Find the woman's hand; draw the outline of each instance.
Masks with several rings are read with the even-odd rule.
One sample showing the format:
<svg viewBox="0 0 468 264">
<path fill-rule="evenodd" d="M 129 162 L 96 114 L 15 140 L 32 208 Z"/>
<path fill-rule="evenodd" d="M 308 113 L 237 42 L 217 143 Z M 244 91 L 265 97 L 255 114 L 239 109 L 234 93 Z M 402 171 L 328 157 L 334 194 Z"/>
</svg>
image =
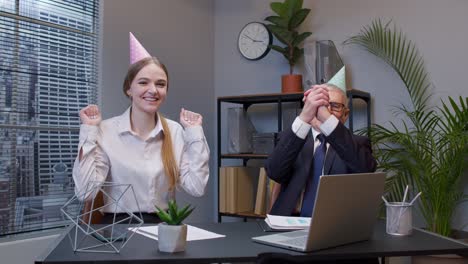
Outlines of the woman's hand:
<svg viewBox="0 0 468 264">
<path fill-rule="evenodd" d="M 182 108 L 180 114 L 180 122 L 184 127 L 185 128 L 193 126 L 201 126 L 202 124 L 202 116 L 199 114 Z"/>
<path fill-rule="evenodd" d="M 88 105 L 88 106 L 80 110 L 79 114 L 81 122 L 84 124 L 88 125 L 92 125 L 96 126 L 99 125 L 102 120 L 102 118 L 101 114 L 97 105 Z"/>
</svg>

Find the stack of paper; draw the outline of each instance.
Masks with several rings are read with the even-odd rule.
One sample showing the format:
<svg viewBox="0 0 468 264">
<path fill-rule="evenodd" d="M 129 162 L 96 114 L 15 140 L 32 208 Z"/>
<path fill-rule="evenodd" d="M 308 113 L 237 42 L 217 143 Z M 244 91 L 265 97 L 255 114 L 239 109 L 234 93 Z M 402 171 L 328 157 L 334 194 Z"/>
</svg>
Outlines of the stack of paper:
<svg viewBox="0 0 468 264">
<path fill-rule="evenodd" d="M 283 230 L 288 229 L 292 230 L 305 229 L 309 227 L 311 218 L 309 217 L 297 217 L 283 216 L 271 215 L 267 214 L 267 218 L 265 218 L 265 222 L 273 229 L 281 229 Z"/>
<path fill-rule="evenodd" d="M 195 226 L 187 225 L 187 241 L 199 240 L 210 239 L 225 237 L 225 235 L 223 235 L 212 232 L 196 227 Z M 145 226 L 137 228 L 128 228 L 129 230 L 153 239 L 158 240 L 158 227 L 157 225 L 153 225 L 151 226 Z"/>
</svg>

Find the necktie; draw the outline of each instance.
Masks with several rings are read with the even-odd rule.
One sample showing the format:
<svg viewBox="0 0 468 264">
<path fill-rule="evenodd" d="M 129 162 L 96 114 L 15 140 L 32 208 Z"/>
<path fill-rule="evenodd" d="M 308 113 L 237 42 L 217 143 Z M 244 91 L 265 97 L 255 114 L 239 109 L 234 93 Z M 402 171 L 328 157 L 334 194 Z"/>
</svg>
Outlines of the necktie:
<svg viewBox="0 0 468 264">
<path fill-rule="evenodd" d="M 312 177 L 309 177 L 305 190 L 304 195 L 301 212 L 301 216 L 310 217 L 312 213 L 315 201 L 316 193 L 320 176 L 321 176 L 326 152 L 326 148 L 325 137 L 322 133 L 317 136 L 321 144 L 315 149 L 313 163 L 313 170 Z"/>
</svg>

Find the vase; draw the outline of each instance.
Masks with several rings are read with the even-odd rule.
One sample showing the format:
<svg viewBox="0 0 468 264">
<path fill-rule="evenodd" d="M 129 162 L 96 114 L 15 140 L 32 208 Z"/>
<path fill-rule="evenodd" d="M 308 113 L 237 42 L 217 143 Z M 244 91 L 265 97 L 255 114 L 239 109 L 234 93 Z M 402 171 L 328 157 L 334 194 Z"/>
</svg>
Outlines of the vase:
<svg viewBox="0 0 468 264">
<path fill-rule="evenodd" d="M 186 246 L 187 234 L 187 225 L 168 225 L 165 223 L 161 223 L 158 227 L 158 245 L 159 251 L 163 252 L 167 252 L 171 253 L 185 251 Z"/>
<path fill-rule="evenodd" d="M 282 75 L 282 93 L 296 93 L 303 92 L 302 83 L 302 75 L 296 74 L 291 74 L 287 75 Z"/>
</svg>

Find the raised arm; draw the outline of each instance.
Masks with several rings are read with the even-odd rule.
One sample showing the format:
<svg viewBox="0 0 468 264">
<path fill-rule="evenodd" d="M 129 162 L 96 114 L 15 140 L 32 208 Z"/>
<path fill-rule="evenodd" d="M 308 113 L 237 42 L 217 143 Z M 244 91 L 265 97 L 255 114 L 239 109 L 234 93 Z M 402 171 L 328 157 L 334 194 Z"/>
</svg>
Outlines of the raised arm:
<svg viewBox="0 0 468 264">
<path fill-rule="evenodd" d="M 202 126 L 202 117 L 200 114 L 185 110 L 186 109 L 181 109 L 180 118 L 180 122 L 185 129 L 182 134 L 183 142 L 184 140 L 183 148 L 180 160 L 180 184 L 185 191 L 190 194 L 198 197 L 203 195 L 205 191 L 205 188 L 209 178 L 209 156 L 210 154 L 209 147 L 205 138 Z"/>
<path fill-rule="evenodd" d="M 290 178 L 292 175 L 293 167 L 298 155 L 305 143 L 305 139 L 310 131 L 311 127 L 310 124 L 315 117 L 319 106 L 323 106 L 328 104 L 328 90 L 323 87 L 317 87 L 307 91 L 303 96 L 304 106 L 300 114 L 293 123 L 291 128 L 285 130 L 279 134 L 279 139 L 274 150 L 267 159 L 266 164 L 267 175 L 275 181 L 282 184 L 289 182 Z"/>
<path fill-rule="evenodd" d="M 107 156 L 99 145 L 99 140 L 101 136 L 99 125 L 102 119 L 98 107 L 94 105 L 91 105 L 84 108 L 80 111 L 80 117 L 82 124 L 80 128 L 78 154 L 74 164 L 72 176 L 75 184 L 75 192 L 76 194 L 85 192 L 89 183 L 93 181 L 98 186 L 106 179 L 109 169 L 109 161 Z M 80 197 L 78 198 L 86 200 L 90 199 L 96 195 L 98 188 L 96 188 L 94 192 L 90 193 L 85 197 Z"/>
</svg>

